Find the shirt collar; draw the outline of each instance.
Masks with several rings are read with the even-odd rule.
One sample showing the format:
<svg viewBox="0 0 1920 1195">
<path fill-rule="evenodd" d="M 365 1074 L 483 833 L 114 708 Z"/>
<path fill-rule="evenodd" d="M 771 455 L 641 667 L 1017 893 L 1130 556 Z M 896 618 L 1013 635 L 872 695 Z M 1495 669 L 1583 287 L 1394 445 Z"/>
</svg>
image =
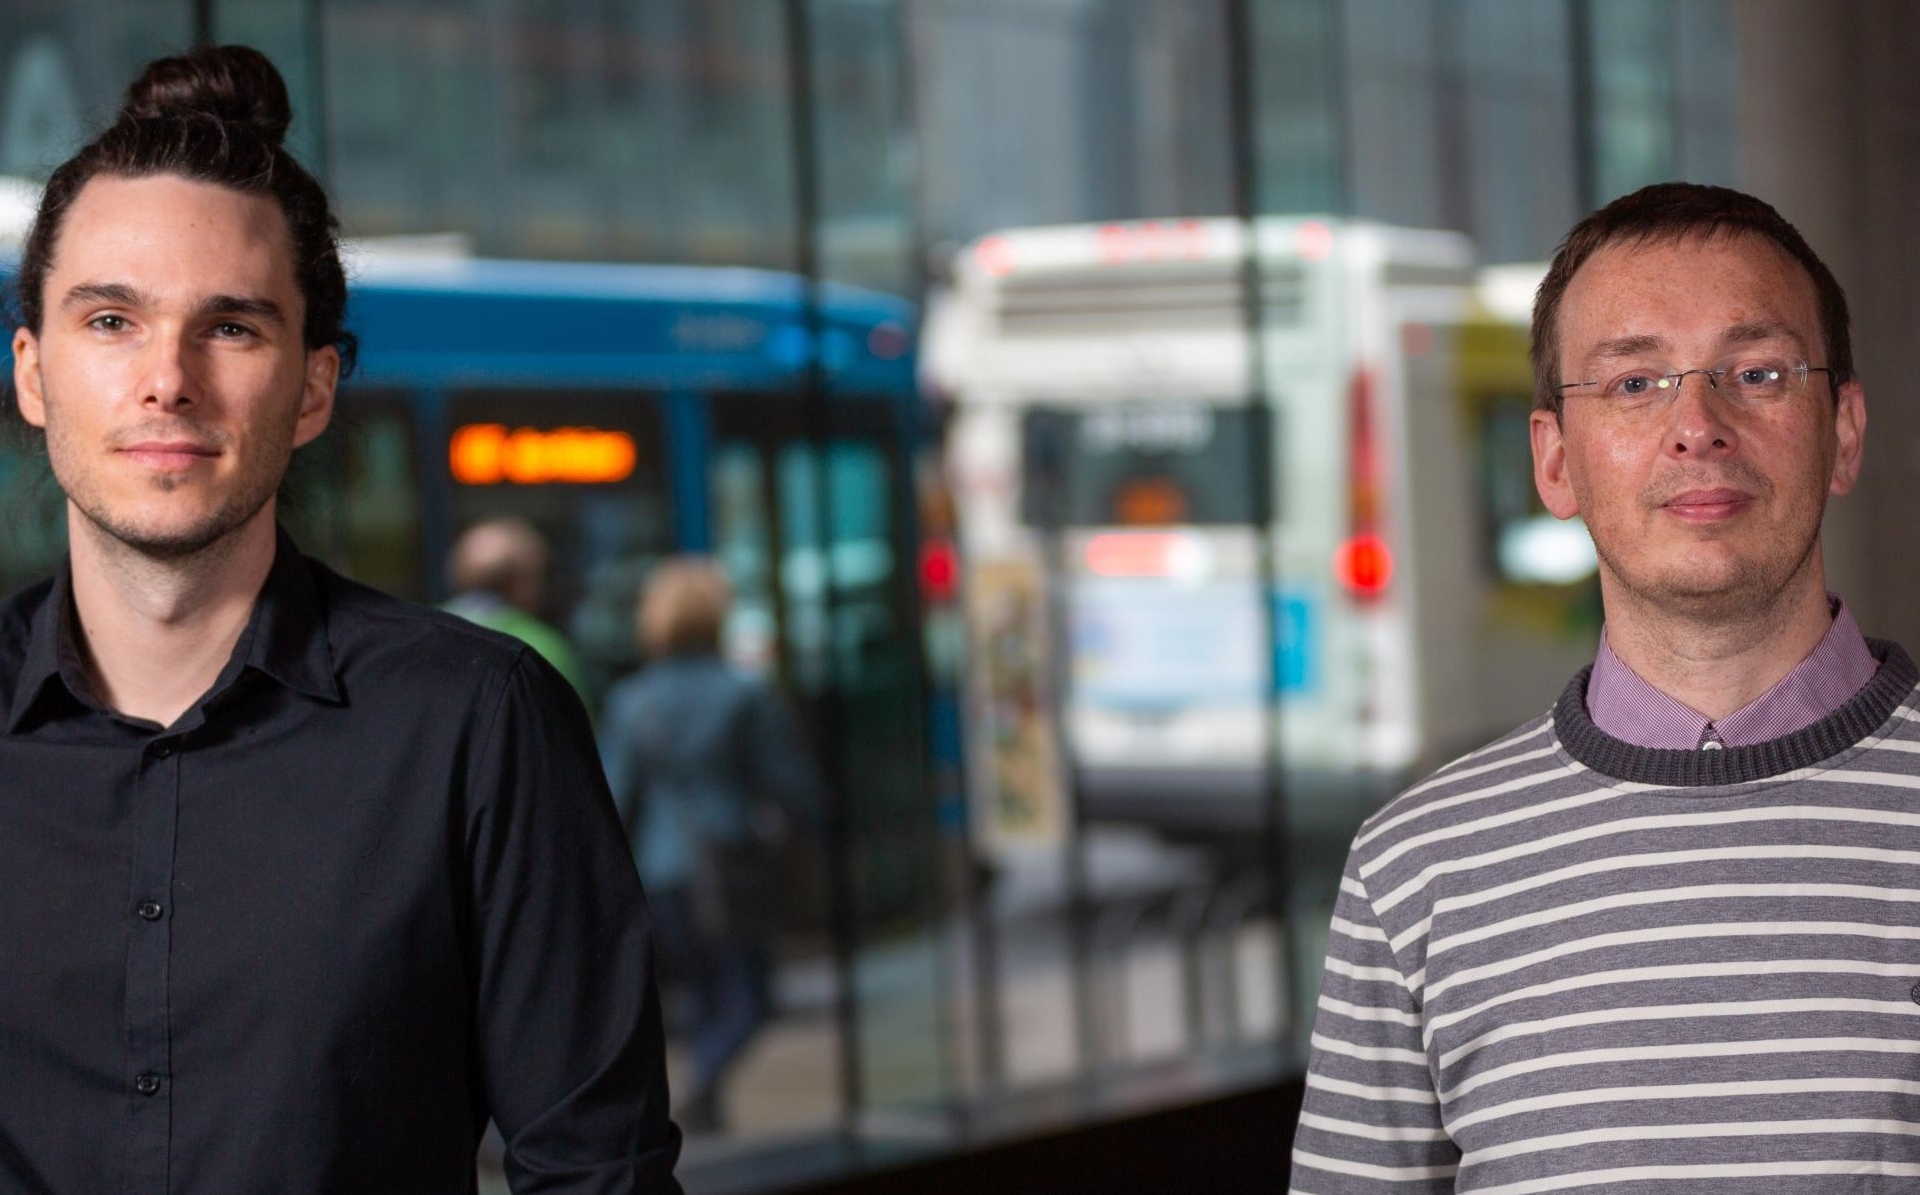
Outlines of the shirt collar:
<svg viewBox="0 0 1920 1195">
<path fill-rule="evenodd" d="M 1763 695 L 1716 721 L 1654 688 L 1616 656 L 1604 631 L 1587 689 L 1588 714 L 1596 727 L 1615 739 L 1643 748 L 1698 750 L 1710 727 L 1724 746 L 1737 747 L 1767 741 L 1804 729 L 1840 708 L 1872 678 L 1878 666 L 1845 602 L 1836 595 L 1828 594 L 1833 623 L 1811 653 Z"/>
<path fill-rule="evenodd" d="M 290 689 L 334 704 L 342 700 L 335 676 L 324 604 L 312 563 L 305 558 L 284 529 L 277 529 L 274 561 L 234 652 L 244 663 Z M 97 705 L 85 689 L 73 635 L 71 562 L 62 560 L 47 596 L 30 620 L 26 646 L 7 721 L 7 732 L 17 732 L 38 703 L 56 684 L 81 704 Z M 216 695 L 232 683 L 239 671 L 230 662 L 208 695 Z"/>
<path fill-rule="evenodd" d="M 335 675 L 324 602 L 314 564 L 303 555 L 284 529 L 277 529 L 276 556 L 252 616 L 253 626 L 247 664 L 289 688 L 315 698 L 336 704 L 342 700 Z"/>
<path fill-rule="evenodd" d="M 59 682 L 61 649 L 66 628 L 65 611 L 71 606 L 71 581 L 68 562 L 62 560 L 53 578 L 49 592 L 34 612 L 29 623 L 21 669 L 15 685 L 8 714 L 7 731 L 11 733 L 18 730 L 45 690 Z"/>
</svg>

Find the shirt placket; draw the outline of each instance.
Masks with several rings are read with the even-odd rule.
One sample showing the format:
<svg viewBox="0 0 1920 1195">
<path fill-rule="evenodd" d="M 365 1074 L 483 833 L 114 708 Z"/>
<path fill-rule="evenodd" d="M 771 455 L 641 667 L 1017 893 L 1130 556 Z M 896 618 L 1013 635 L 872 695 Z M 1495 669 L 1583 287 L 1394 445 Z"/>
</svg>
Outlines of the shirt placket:
<svg viewBox="0 0 1920 1195">
<path fill-rule="evenodd" d="M 170 1064 L 169 983 L 171 902 L 175 836 L 183 757 L 179 738 L 156 738 L 143 747 L 136 793 L 136 828 L 131 890 L 126 915 L 131 924 L 126 972 L 127 1064 L 129 1123 L 126 1191 L 131 1195 L 163 1195 L 167 1192 L 173 1080 Z"/>
</svg>

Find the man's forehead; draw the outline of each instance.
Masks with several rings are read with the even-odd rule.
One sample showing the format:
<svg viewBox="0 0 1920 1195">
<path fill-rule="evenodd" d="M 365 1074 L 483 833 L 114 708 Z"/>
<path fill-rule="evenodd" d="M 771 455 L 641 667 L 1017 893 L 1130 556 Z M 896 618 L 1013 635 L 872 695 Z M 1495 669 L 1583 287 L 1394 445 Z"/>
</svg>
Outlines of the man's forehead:
<svg viewBox="0 0 1920 1195">
<path fill-rule="evenodd" d="M 1736 299 L 1746 310 L 1723 323 L 1727 338 L 1752 341 L 1768 331 L 1803 339 L 1818 331 L 1818 295 L 1811 275 L 1801 263 L 1767 237 L 1748 232 L 1716 233 L 1699 232 L 1653 238 L 1626 238 L 1600 247 L 1582 264 L 1570 279 L 1561 322 L 1566 334 L 1583 324 L 1594 334 L 1616 338 L 1631 335 L 1665 339 L 1676 316 L 1708 315 L 1710 302 Z M 1590 327 L 1595 320 L 1611 326 L 1610 331 Z"/>
<path fill-rule="evenodd" d="M 273 199 L 171 175 L 129 177 L 100 175 L 85 183 L 62 219 L 50 258 L 45 297 L 49 304 L 61 303 L 74 288 L 121 288 L 148 297 L 200 302 L 211 295 L 283 292 L 295 286 L 292 238 L 284 215 Z"/>
<path fill-rule="evenodd" d="M 129 177 L 102 174 L 91 179 L 78 191 L 60 223 L 53 264 L 58 269 L 61 248 L 81 252 L 97 243 L 112 242 L 117 247 L 132 243 L 214 241 L 243 252 L 250 243 L 291 255 L 292 238 L 285 216 L 272 198 L 173 175 Z"/>
<path fill-rule="evenodd" d="M 1781 272 L 1804 284 L 1807 297 L 1813 297 L 1813 279 L 1801 263 L 1774 241 L 1759 233 L 1743 230 L 1700 230 L 1658 235 L 1627 236 L 1602 244 L 1577 268 L 1569 282 L 1570 291 L 1595 274 L 1662 266 L 1674 268 L 1707 263 L 1740 263 L 1762 274 Z"/>
</svg>

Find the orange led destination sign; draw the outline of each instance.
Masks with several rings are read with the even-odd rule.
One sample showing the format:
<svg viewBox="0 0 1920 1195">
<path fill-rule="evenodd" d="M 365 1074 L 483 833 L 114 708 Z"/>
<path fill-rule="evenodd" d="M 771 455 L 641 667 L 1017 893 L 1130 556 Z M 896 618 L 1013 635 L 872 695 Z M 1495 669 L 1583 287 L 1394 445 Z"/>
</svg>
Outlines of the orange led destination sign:
<svg viewBox="0 0 1920 1195">
<path fill-rule="evenodd" d="M 585 427 L 567 427 L 545 430 L 490 423 L 465 425 L 456 429 L 450 441 L 449 462 L 454 481 L 468 485 L 575 483 L 580 484 L 615 483 L 630 478 L 636 466 L 637 452 L 633 438 L 629 433 Z"/>
</svg>

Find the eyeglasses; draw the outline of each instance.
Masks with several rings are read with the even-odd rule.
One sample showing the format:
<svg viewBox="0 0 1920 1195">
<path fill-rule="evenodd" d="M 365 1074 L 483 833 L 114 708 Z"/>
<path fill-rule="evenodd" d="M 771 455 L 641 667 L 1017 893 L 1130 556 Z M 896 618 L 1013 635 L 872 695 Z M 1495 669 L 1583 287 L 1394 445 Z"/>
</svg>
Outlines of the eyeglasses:
<svg viewBox="0 0 1920 1195">
<path fill-rule="evenodd" d="M 1562 394 L 1576 393 L 1600 396 L 1610 405 L 1633 406 L 1663 405 L 1677 396 L 1685 377 L 1699 373 L 1720 396 L 1740 405 L 1761 406 L 1781 401 L 1803 390 L 1811 373 L 1826 373 L 1832 378 L 1834 370 L 1781 359 L 1757 358 L 1736 360 L 1714 367 L 1665 372 L 1659 369 L 1635 367 L 1611 379 L 1563 383 L 1558 387 Z"/>
</svg>

